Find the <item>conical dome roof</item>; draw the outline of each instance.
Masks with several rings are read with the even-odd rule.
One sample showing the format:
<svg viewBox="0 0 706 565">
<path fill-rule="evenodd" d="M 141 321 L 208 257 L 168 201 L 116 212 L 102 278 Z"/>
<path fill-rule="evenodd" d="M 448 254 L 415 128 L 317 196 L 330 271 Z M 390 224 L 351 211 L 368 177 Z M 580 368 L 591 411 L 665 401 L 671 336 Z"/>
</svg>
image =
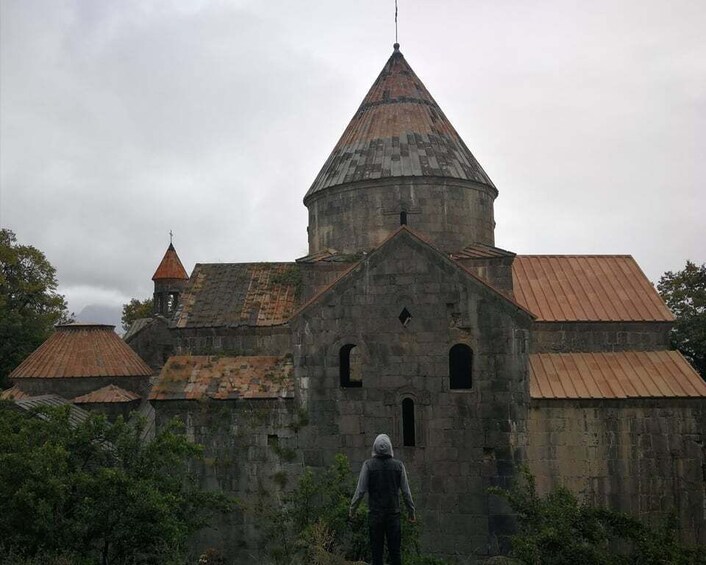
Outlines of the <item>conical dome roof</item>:
<svg viewBox="0 0 706 565">
<path fill-rule="evenodd" d="M 160 264 L 154 274 L 152 278 L 153 281 L 161 280 L 188 279 L 188 275 L 182 264 L 172 243 L 171 242 Z"/>
<path fill-rule="evenodd" d="M 327 188 L 357 181 L 393 177 L 430 176 L 460 179 L 477 182 L 495 188 L 492 182 L 410 66 L 395 43 L 395 49 L 306 195 L 305 201 L 318 192 Z"/>
</svg>

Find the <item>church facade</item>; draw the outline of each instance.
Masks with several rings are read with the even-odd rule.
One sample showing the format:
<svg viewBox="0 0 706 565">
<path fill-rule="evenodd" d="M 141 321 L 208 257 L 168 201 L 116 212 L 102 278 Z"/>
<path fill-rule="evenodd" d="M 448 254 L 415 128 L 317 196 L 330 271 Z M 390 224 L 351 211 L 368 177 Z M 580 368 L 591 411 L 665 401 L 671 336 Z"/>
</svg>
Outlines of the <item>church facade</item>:
<svg viewBox="0 0 706 565">
<path fill-rule="evenodd" d="M 394 51 L 305 196 L 309 217 L 309 255 L 286 263 L 197 264 L 189 278 L 171 244 L 155 275 L 155 317 L 137 322 L 124 339 L 160 374 L 149 393 L 158 426 L 174 415 L 183 419 L 191 436 L 205 446 L 207 455 L 200 471 L 203 482 L 254 502 L 287 489 L 306 466 L 327 467 L 338 452 L 347 455 L 356 474 L 377 433 L 388 433 L 407 468 L 424 530 L 424 549 L 439 555 L 486 557 L 506 550 L 514 518 L 504 502 L 486 491 L 491 486 L 509 486 L 524 464 L 534 473 L 541 492 L 563 483 L 597 504 L 607 504 L 651 521 L 676 511 L 687 541 L 706 543 L 706 385 L 680 354 L 669 349 L 668 334 L 674 318 L 631 256 L 522 256 L 496 246 L 493 204 L 499 192 L 396 46 Z M 257 555 L 262 546 L 255 520 L 242 509 L 203 534 L 202 542 L 245 560 Z"/>
</svg>

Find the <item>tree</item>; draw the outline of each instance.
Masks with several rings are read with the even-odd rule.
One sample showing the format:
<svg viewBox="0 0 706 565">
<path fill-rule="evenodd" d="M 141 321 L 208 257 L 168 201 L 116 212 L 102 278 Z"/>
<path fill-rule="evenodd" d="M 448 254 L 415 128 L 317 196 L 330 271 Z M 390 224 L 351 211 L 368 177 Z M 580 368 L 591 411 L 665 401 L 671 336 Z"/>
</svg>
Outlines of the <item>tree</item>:
<svg viewBox="0 0 706 565">
<path fill-rule="evenodd" d="M 128 303 L 123 305 L 121 322 L 124 330 L 127 332 L 135 320 L 142 318 L 150 318 L 153 313 L 153 298 L 148 298 L 141 301 L 134 298 Z"/>
<path fill-rule="evenodd" d="M 56 292 L 57 287 L 56 272 L 43 253 L 34 247 L 17 243 L 15 233 L 3 228 L 0 232 L 0 387 L 4 386 L 7 375 L 30 353 L 48 338 L 56 324 L 71 321 L 64 297 Z"/>
<path fill-rule="evenodd" d="M 581 502 L 568 488 L 560 487 L 542 497 L 537 494 L 534 478 L 525 467 L 519 478 L 509 490 L 496 487 L 489 489 L 490 493 L 506 498 L 516 513 L 518 524 L 518 531 L 511 539 L 512 550 L 511 555 L 526 564 L 547 565 L 583 564 L 588 565 L 706 565 L 706 547 L 687 547 L 678 541 L 678 524 L 672 518 L 659 528 L 651 528 L 634 518 L 622 513 Z"/>
<path fill-rule="evenodd" d="M 189 461 L 201 453 L 200 447 L 188 441 L 177 423 L 173 422 L 158 433 L 152 442 L 142 440 L 143 427 L 119 419 L 111 425 L 104 416 L 94 413 L 78 425 L 70 424 L 68 409 L 44 409 L 30 416 L 15 410 L 7 403 L 1 403 L 0 409 L 0 555 L 13 555 L 12 562 L 50 562 L 60 556 L 70 563 L 130 564 L 135 563 L 182 563 L 186 539 L 205 523 L 214 510 L 228 510 L 229 502 L 222 494 L 199 490 L 188 470 Z"/>
<path fill-rule="evenodd" d="M 675 273 L 670 271 L 666 272 L 660 279 L 657 286 L 660 295 L 674 314 L 676 319 L 671 335 L 672 345 L 680 351 L 693 365 L 702 377 L 706 379 L 706 263 L 699 266 L 687 260 L 685 268 Z"/>
</svg>

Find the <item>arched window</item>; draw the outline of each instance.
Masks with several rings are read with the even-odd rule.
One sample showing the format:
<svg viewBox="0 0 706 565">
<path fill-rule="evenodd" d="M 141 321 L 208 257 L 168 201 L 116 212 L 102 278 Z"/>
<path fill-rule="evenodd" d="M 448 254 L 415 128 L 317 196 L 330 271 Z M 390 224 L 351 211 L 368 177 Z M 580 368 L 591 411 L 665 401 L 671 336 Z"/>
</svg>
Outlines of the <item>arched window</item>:
<svg viewBox="0 0 706 565">
<path fill-rule="evenodd" d="M 472 386 L 472 375 L 473 353 L 470 347 L 464 344 L 455 344 L 449 351 L 449 367 L 450 389 L 470 389 Z"/>
<path fill-rule="evenodd" d="M 401 211 L 400 214 L 400 225 L 407 225 L 407 212 L 405 211 Z"/>
<path fill-rule="evenodd" d="M 355 344 L 344 344 L 339 351 L 339 368 L 340 386 L 348 388 L 362 387 L 362 381 L 360 357 Z"/>
<path fill-rule="evenodd" d="M 415 446 L 416 442 L 415 425 L 415 411 L 413 398 L 405 398 L 402 402 L 402 417 L 403 439 L 403 446 Z"/>
</svg>

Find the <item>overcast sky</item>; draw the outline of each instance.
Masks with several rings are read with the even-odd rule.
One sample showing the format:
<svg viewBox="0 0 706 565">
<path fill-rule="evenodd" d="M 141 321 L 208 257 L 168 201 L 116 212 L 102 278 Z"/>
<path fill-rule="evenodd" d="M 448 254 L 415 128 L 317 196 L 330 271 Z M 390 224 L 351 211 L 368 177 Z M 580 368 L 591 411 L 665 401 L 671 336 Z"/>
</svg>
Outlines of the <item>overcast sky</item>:
<svg viewBox="0 0 706 565">
<path fill-rule="evenodd" d="M 394 0 L 379 0 L 1 0 L 0 5 L 0 224 L 15 231 L 19 241 L 39 247 L 56 267 L 61 289 L 75 313 L 90 304 L 115 305 L 152 294 L 151 277 L 174 231 L 174 243 L 189 273 L 196 262 L 288 261 L 306 254 L 307 214 L 301 200 L 392 50 L 394 39 Z M 687 259 L 706 262 L 706 191 L 706 2 L 702 0 L 494 0 L 400 0 L 399 33 L 400 49 L 501 192 L 495 204 L 497 246 L 521 253 L 631 253 L 654 282 L 663 271 L 681 269 Z"/>
</svg>

